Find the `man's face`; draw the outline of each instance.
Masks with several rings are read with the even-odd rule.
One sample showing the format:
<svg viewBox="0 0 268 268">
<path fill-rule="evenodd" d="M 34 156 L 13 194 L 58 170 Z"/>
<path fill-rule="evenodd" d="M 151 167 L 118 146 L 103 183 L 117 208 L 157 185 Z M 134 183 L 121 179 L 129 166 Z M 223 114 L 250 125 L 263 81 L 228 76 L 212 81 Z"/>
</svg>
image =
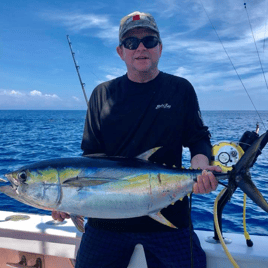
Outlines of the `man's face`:
<svg viewBox="0 0 268 268">
<path fill-rule="evenodd" d="M 144 72 L 149 74 L 158 71 L 158 62 L 161 55 L 162 49 L 162 44 L 159 43 L 156 47 L 148 49 L 144 46 L 141 41 L 137 49 L 133 50 L 128 49 L 123 46 L 117 47 L 117 51 L 122 60 L 125 61 L 129 74 L 134 75 L 139 75 L 138 72 Z M 129 37 L 136 37 L 141 39 L 147 36 L 158 36 L 155 32 L 149 29 L 145 28 L 137 28 L 130 30 L 124 35 L 123 40 Z"/>
</svg>

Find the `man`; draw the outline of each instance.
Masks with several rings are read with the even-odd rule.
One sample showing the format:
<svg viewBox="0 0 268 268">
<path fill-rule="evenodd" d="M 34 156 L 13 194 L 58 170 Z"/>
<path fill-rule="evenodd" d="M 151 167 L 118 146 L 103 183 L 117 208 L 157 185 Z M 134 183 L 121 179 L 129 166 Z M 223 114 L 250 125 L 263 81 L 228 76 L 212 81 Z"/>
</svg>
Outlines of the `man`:
<svg viewBox="0 0 268 268">
<path fill-rule="evenodd" d="M 210 135 L 207 127 L 203 125 L 195 91 L 187 80 L 158 71 L 158 62 L 162 52 L 162 43 L 159 31 L 154 19 L 151 15 L 139 12 L 135 12 L 124 17 L 121 21 L 119 32 L 119 44 L 117 52 L 126 65 L 128 74 L 97 86 L 91 95 L 81 147 L 85 155 L 95 153 L 103 153 L 114 156 L 134 157 L 152 148 L 161 147 L 149 160 L 171 166 L 181 166 L 182 146 L 191 148 L 191 167 L 209 170 L 221 171 L 219 167 L 208 166 L 211 152 Z M 191 262 L 197 267 L 206 267 L 206 258 L 196 235 L 192 230 L 189 214 L 188 196 L 161 211 L 162 215 L 179 229 L 173 229 L 161 224 L 147 216 L 128 219 L 99 219 L 89 218 L 77 257 L 76 268 L 91 267 L 103 267 L 126 268 L 136 244 L 141 243 L 144 248 L 148 267 L 191 267 Z M 193 192 L 197 194 L 209 193 L 217 188 L 217 181 L 211 172 L 204 171 L 193 188 Z M 53 212 L 54 219 L 63 220 L 68 215 L 58 212 Z"/>
</svg>

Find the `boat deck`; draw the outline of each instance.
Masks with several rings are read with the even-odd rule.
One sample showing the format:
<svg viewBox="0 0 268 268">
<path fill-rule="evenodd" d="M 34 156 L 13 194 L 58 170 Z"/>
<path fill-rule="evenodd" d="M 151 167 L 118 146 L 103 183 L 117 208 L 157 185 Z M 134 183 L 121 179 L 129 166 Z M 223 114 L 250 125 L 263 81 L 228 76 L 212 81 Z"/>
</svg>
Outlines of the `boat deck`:
<svg viewBox="0 0 268 268">
<path fill-rule="evenodd" d="M 82 234 L 75 228 L 71 220 L 66 220 L 62 223 L 55 223 L 50 216 L 18 213 L 0 211 L 0 268 L 10 267 L 5 263 L 18 263 L 23 255 L 29 260 L 28 264 L 34 265 L 38 257 L 42 260 L 43 264 L 42 268 L 56 268 L 69 268 L 73 267 L 72 261 L 75 257 L 79 246 Z M 240 267 L 255 268 L 261 268 L 268 267 L 268 256 L 267 252 L 268 244 L 268 236 L 251 236 L 254 246 L 250 248 L 246 246 L 245 238 L 242 234 L 227 233 L 223 235 L 233 242 L 227 245 L 229 251 Z M 220 244 L 212 244 L 205 241 L 207 237 L 213 236 L 213 232 L 201 231 L 196 231 L 200 239 L 202 246 L 206 253 L 207 257 L 208 268 L 220 268 L 233 267 Z M 128 268 L 145 268 L 147 267 L 142 245 L 137 245 L 129 264 Z M 29 219 L 18 220 L 20 215 Z M 14 220 L 7 220 L 11 216 L 15 216 Z"/>
</svg>

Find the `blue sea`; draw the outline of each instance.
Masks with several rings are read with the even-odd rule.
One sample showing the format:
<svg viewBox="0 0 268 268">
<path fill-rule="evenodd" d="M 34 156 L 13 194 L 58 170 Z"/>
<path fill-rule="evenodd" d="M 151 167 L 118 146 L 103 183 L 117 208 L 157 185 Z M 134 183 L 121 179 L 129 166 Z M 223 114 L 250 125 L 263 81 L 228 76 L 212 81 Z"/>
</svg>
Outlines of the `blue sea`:
<svg viewBox="0 0 268 268">
<path fill-rule="evenodd" d="M 82 152 L 80 148 L 86 111 L 30 111 L 6 110 L 0 112 L 0 177 L 3 177 L 5 173 L 15 170 L 24 165 L 47 159 L 63 157 L 71 157 L 80 156 Z M 268 111 L 263 111 L 259 112 L 263 122 L 262 124 L 258 115 L 255 111 L 203 111 L 202 114 L 205 124 L 209 126 L 210 131 L 212 135 L 212 143 L 217 143 L 221 141 L 230 141 L 237 142 L 246 130 L 255 131 L 257 122 L 260 122 L 260 134 L 264 133 L 268 125 Z M 216 192 L 205 195 L 193 195 L 192 212 L 193 225 L 196 229 L 209 230 L 213 230 L 213 206 L 215 198 L 219 193 L 223 186 L 219 186 Z M 243 233 L 242 217 L 243 207 L 243 193 L 238 189 L 234 194 L 232 198 L 223 211 L 223 232 L 230 232 Z M 268 214 L 248 199 L 247 204 L 247 226 L 249 234 L 268 235 Z M 268 144 L 251 170 L 253 181 L 260 190 L 267 201 L 268 199 Z M 0 193 L 0 210 L 44 214 L 50 214 L 50 212 L 36 209 L 20 203 Z M 189 152 L 186 148 L 183 155 L 183 159 L 184 166 L 189 167 Z"/>
</svg>

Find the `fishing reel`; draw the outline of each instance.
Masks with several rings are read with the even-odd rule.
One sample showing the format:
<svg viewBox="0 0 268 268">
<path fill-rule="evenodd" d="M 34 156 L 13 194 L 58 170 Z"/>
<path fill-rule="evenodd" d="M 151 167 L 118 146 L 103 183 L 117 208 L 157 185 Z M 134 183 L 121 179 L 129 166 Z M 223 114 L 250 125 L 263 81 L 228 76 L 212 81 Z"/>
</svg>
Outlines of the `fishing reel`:
<svg viewBox="0 0 268 268">
<path fill-rule="evenodd" d="M 240 147 L 238 143 L 225 141 L 222 141 L 213 145 L 212 150 L 212 158 L 211 165 L 215 166 L 219 166 L 221 167 L 223 172 L 226 172 L 231 170 L 233 165 L 237 163 L 244 153 L 243 149 Z"/>
<path fill-rule="evenodd" d="M 259 133 L 259 126 L 257 123 L 256 130 L 254 131 L 246 131 L 242 136 L 238 143 L 225 141 L 222 141 L 216 144 L 212 147 L 212 158 L 211 165 L 216 165 L 221 167 L 223 172 L 227 172 L 231 170 L 233 165 L 235 165 L 240 159 L 244 153 L 259 136 L 258 131 Z M 258 152 L 252 165 L 254 164 L 258 156 L 261 152 L 262 151 Z"/>
</svg>

